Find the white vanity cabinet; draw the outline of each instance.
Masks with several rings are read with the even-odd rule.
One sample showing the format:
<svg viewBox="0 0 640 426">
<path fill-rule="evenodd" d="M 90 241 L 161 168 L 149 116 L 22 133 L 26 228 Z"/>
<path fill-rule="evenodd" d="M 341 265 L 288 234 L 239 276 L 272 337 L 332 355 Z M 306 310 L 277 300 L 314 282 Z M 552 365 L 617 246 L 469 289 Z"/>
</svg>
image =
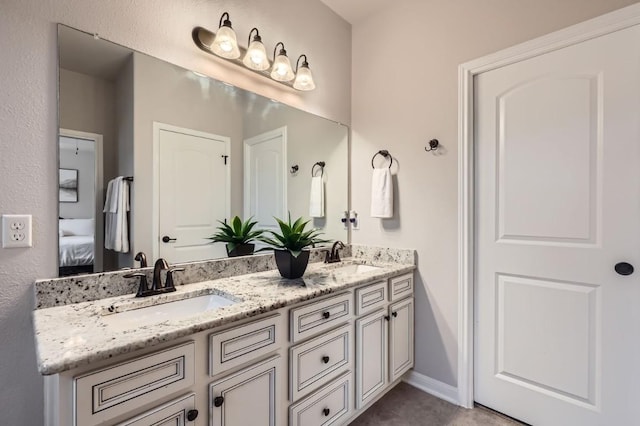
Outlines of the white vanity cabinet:
<svg viewBox="0 0 640 426">
<path fill-rule="evenodd" d="M 140 426 L 161 425 L 196 426 L 285 426 L 346 425 L 394 385 L 414 363 L 413 327 L 414 323 L 413 274 L 409 273 L 340 291 L 266 313 L 109 359 L 46 377 L 46 426 L 88 426 L 99 425 Z"/>
<path fill-rule="evenodd" d="M 413 274 L 406 274 L 398 277 L 390 278 L 388 286 L 388 297 L 382 303 L 379 296 L 383 291 L 380 283 L 356 290 L 356 294 L 369 295 L 377 295 L 375 305 L 376 311 L 357 318 L 355 323 L 356 335 L 356 408 L 361 409 L 374 401 L 393 383 L 402 377 L 414 364 L 414 323 Z M 361 299 L 366 300 L 366 296 Z"/>
</svg>

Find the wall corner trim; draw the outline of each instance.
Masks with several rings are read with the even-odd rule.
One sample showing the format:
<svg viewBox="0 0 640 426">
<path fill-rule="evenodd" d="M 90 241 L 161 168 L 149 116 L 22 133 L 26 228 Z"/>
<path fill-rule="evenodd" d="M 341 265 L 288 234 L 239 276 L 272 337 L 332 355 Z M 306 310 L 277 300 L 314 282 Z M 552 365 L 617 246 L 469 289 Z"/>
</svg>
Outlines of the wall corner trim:
<svg viewBox="0 0 640 426">
<path fill-rule="evenodd" d="M 456 405 L 460 405 L 458 399 L 458 389 L 455 387 L 427 376 L 412 370 L 403 376 L 403 381 L 427 393 L 451 403 Z"/>
</svg>

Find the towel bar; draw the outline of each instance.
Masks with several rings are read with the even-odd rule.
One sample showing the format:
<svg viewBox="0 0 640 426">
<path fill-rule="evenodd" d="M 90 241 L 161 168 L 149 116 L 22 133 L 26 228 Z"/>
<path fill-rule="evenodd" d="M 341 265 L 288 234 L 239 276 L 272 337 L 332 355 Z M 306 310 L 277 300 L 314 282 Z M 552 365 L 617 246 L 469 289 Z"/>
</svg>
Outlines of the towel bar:
<svg viewBox="0 0 640 426">
<path fill-rule="evenodd" d="M 321 176 L 323 176 L 324 168 L 326 164 L 324 161 L 318 161 L 320 162 L 316 162 L 312 167 L 312 169 L 311 174 L 313 178 L 315 175 L 315 170 L 316 166 L 320 166 Z"/>
</svg>

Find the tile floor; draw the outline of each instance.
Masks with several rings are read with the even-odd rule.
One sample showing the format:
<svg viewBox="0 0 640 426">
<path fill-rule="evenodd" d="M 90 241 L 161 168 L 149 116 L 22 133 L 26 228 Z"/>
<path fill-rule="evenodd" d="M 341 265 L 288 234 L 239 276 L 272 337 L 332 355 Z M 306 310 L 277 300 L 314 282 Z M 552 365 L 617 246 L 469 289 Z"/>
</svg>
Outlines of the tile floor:
<svg viewBox="0 0 640 426">
<path fill-rule="evenodd" d="M 428 394 L 406 383 L 400 383 L 353 422 L 350 426 L 473 426 L 477 425 L 486 426 L 522 426 L 523 424 L 495 413 L 482 407 L 478 407 L 471 410 L 462 408 Z"/>
</svg>

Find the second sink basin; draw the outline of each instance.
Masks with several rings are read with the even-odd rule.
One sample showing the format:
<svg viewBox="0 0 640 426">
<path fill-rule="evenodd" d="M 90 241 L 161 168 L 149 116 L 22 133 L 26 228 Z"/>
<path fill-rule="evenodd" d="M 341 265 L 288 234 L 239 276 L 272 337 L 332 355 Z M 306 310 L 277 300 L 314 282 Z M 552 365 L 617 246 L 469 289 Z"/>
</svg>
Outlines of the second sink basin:
<svg viewBox="0 0 640 426">
<path fill-rule="evenodd" d="M 168 320 L 179 320 L 200 314 L 205 312 L 217 310 L 222 307 L 233 305 L 238 302 L 216 294 L 208 294 L 169 302 L 151 306 L 143 307 L 105 315 L 102 318 L 103 322 L 109 326 L 121 328 L 125 328 L 138 327 L 144 325 L 150 325 Z"/>
<path fill-rule="evenodd" d="M 334 271 L 342 273 L 351 274 L 359 274 L 374 271 L 381 269 L 381 267 L 371 265 L 359 264 L 351 264 L 343 266 L 334 269 Z"/>
</svg>

